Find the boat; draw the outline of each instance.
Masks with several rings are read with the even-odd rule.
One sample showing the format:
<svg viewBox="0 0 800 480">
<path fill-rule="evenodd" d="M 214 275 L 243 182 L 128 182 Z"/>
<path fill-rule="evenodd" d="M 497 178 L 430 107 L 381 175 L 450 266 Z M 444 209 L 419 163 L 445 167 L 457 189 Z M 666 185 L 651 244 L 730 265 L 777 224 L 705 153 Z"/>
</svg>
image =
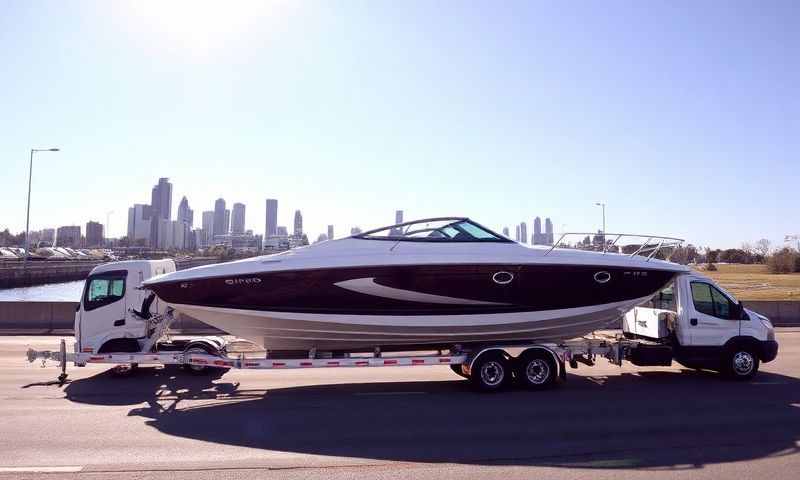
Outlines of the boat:
<svg viewBox="0 0 800 480">
<path fill-rule="evenodd" d="M 177 311 L 271 350 L 363 351 L 417 347 L 444 348 L 467 344 L 557 341 L 579 337 L 615 322 L 633 307 L 648 300 L 687 267 L 641 254 L 644 247 L 630 254 L 578 250 L 573 248 L 529 247 L 513 241 L 465 217 L 437 217 L 398 224 L 275 254 L 162 274 L 145 281 L 142 285 Z"/>
</svg>

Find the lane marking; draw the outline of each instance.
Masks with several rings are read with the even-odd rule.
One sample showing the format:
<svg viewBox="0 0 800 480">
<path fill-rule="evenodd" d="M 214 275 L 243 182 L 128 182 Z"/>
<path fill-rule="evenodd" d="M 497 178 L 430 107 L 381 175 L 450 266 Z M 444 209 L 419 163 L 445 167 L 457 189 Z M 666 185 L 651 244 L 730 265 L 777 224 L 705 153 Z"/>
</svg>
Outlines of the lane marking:
<svg viewBox="0 0 800 480">
<path fill-rule="evenodd" d="M 353 394 L 359 396 L 379 396 L 400 395 L 415 395 L 426 394 L 429 392 L 419 391 L 407 391 L 405 392 L 361 392 Z"/>
<path fill-rule="evenodd" d="M 789 383 L 790 382 L 751 382 L 752 385 L 785 385 Z"/>
<path fill-rule="evenodd" d="M 4 467 L 0 466 L 0 473 L 76 473 L 83 470 L 83 466 L 33 466 L 11 467 Z"/>
</svg>

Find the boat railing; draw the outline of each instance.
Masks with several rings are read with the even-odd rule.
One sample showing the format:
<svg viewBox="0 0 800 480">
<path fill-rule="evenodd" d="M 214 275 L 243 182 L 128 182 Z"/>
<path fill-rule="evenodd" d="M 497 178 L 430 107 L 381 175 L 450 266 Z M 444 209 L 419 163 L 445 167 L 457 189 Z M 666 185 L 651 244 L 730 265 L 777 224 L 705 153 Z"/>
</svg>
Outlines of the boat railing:
<svg viewBox="0 0 800 480">
<path fill-rule="evenodd" d="M 640 255 L 649 260 L 656 257 L 660 252 L 669 250 L 669 254 L 664 257 L 668 260 L 677 248 L 683 244 L 684 240 L 679 238 L 645 234 L 607 233 L 598 232 L 567 232 L 560 235 L 558 239 L 543 255 L 547 256 L 557 248 L 589 250 L 605 253 L 616 253 L 631 256 Z M 577 241 L 572 246 L 565 240 L 572 237 L 582 237 L 581 241 Z M 586 240 L 587 237 L 591 240 L 587 244 Z"/>
</svg>

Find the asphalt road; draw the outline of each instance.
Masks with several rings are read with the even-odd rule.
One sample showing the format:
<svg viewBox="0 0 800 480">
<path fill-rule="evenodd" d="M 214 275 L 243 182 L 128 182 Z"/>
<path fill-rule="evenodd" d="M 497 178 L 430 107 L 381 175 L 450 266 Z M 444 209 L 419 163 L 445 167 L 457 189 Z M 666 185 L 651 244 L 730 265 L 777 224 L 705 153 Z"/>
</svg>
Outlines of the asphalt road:
<svg viewBox="0 0 800 480">
<path fill-rule="evenodd" d="M 777 336 L 782 348 L 777 360 L 762 367 L 762 372 L 751 384 L 720 380 L 715 374 L 670 368 L 615 367 L 606 363 L 571 371 L 567 383 L 546 392 L 509 391 L 497 394 L 478 394 L 446 367 L 405 367 L 280 371 L 231 371 L 220 378 L 194 377 L 180 370 L 144 367 L 131 378 L 114 378 L 101 365 L 69 369 L 71 381 L 63 386 L 52 383 L 58 370 L 28 364 L 23 355 L 28 346 L 41 349 L 57 347 L 58 337 L 0 337 L 0 478 L 118 478 L 304 478 L 550 478 L 698 478 L 796 478 L 800 464 L 800 329 L 782 329 Z"/>
</svg>

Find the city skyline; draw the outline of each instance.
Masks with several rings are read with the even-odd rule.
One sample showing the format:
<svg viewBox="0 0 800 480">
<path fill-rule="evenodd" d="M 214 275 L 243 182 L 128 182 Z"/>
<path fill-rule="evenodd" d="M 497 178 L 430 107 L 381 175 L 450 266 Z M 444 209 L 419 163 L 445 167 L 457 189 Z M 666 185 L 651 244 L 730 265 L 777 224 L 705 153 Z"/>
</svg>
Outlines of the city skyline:
<svg viewBox="0 0 800 480">
<path fill-rule="evenodd" d="M 103 221 L 110 210 L 107 237 L 126 234 L 125 214 L 132 204 L 144 204 L 157 177 L 170 177 L 175 201 L 185 195 L 197 211 L 207 210 L 217 197 L 247 205 L 249 228 L 261 231 L 266 198 L 281 199 L 278 224 L 291 226 L 293 210 L 301 209 L 312 239 L 331 223 L 342 233 L 356 224 L 369 229 L 391 223 L 392 212 L 403 207 L 406 219 L 465 215 L 497 231 L 543 211 L 575 231 L 597 231 L 602 223 L 595 201 L 607 204 L 607 230 L 681 237 L 694 244 L 733 247 L 765 237 L 777 245 L 800 229 L 793 203 L 797 172 L 800 65 L 790 60 L 799 41 L 798 10 L 790 3 L 722 5 L 713 1 L 682 9 L 669 5 L 553 5 L 511 1 L 506 8 L 457 8 L 422 2 L 399 8 L 389 2 L 337 3 L 335 8 L 303 2 L 227 10 L 219 30 L 186 18 L 180 33 L 152 5 L 137 13 L 124 6 L 88 1 L 77 4 L 10 2 L 0 17 L 0 30 L 15 45 L 0 52 L 3 65 L 15 66 L 15 74 L 0 77 L 2 104 L 0 151 L 7 183 L 0 209 L 3 227 L 20 233 L 25 227 L 29 148 L 61 148 L 58 154 L 36 156 L 33 165 L 30 230 Z M 703 192 L 706 203 L 685 192 Z"/>
</svg>

